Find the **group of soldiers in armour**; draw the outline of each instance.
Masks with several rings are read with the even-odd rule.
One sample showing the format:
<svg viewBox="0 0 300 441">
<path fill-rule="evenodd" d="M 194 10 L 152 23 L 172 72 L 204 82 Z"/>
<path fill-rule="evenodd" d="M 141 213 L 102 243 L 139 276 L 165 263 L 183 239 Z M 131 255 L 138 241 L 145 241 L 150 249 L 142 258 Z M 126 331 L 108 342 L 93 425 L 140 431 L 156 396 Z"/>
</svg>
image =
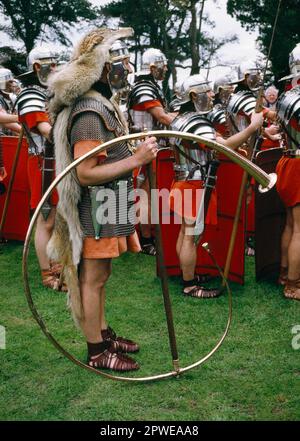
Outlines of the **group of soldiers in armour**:
<svg viewBox="0 0 300 441">
<path fill-rule="evenodd" d="M 166 129 L 187 132 L 212 140 L 238 151 L 260 132 L 262 140 L 259 149 L 282 148 L 282 156 L 277 165 L 277 191 L 286 209 L 286 221 L 281 240 L 281 268 L 277 278 L 286 298 L 300 300 L 300 85 L 300 43 L 289 55 L 290 74 L 281 80 L 285 82 L 284 92 L 278 97 L 278 90 L 272 85 L 265 92 L 262 110 L 257 111 L 257 93 L 262 81 L 262 72 L 255 62 L 249 61 L 241 64 L 237 74 L 225 74 L 216 79 L 213 87 L 208 79 L 199 74 L 189 76 L 176 85 L 173 100 L 167 105 L 161 86 L 168 68 L 166 56 L 159 49 L 149 48 L 144 52 L 140 69 L 133 73 L 128 46 L 124 40 L 134 35 L 131 28 L 110 29 L 102 28 L 88 33 L 75 48 L 69 62 L 59 67 L 57 54 L 46 44 L 36 47 L 29 53 L 27 63 L 28 71 L 16 80 L 8 69 L 0 68 L 0 121 L 2 134 L 18 134 L 22 131 L 28 142 L 28 176 L 31 196 L 30 209 L 35 210 L 43 194 L 56 176 L 75 160 L 102 143 L 129 133 Z M 140 346 L 133 341 L 118 336 L 108 324 L 105 315 L 105 287 L 111 273 L 112 259 L 126 251 L 141 252 L 155 257 L 156 245 L 150 218 L 136 227 L 133 221 L 119 222 L 122 213 L 128 213 L 134 201 L 120 202 L 125 187 L 128 193 L 138 186 L 150 195 L 149 164 L 154 163 L 161 148 L 170 148 L 174 163 L 174 177 L 170 192 L 170 207 L 182 220 L 176 248 L 182 275 L 182 294 L 198 298 L 213 298 L 220 294 L 216 290 L 205 288 L 205 277 L 196 273 L 197 249 L 194 236 L 198 233 L 199 211 L 205 225 L 215 225 L 217 221 L 217 197 L 215 188 L 211 188 L 205 202 L 197 195 L 204 197 L 208 172 L 214 180 L 218 171 L 211 166 L 216 156 L 205 145 L 186 140 L 158 138 L 145 134 L 145 138 L 132 150 L 132 144 L 122 141 L 84 161 L 60 183 L 40 212 L 35 229 L 35 244 L 43 285 L 54 290 L 68 291 L 73 314 L 86 339 L 88 355 L 87 364 L 91 367 L 126 371 L 139 369 L 138 363 L 126 354 L 138 352 Z M 117 217 L 115 222 L 97 225 L 94 211 L 97 204 L 97 192 L 104 189 L 114 191 Z M 0 180 L 6 179 L 5 165 L 0 154 Z M 150 196 L 140 210 L 149 210 Z M 120 106 L 120 99 L 127 104 L 125 113 Z M 249 197 L 254 183 L 249 180 Z M 176 194 L 180 194 L 181 204 L 176 203 Z M 128 75 L 135 79 L 128 83 Z"/>
</svg>

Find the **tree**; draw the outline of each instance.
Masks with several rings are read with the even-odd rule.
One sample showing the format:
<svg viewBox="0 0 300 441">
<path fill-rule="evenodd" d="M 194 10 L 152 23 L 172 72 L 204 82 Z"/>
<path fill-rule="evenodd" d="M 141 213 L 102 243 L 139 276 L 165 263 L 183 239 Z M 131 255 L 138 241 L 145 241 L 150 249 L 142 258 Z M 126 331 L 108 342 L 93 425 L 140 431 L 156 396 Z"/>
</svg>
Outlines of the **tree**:
<svg viewBox="0 0 300 441">
<path fill-rule="evenodd" d="M 137 67 L 139 55 L 148 47 L 160 48 L 168 58 L 169 71 L 164 85 L 167 90 L 168 78 L 172 73 L 173 87 L 176 82 L 176 67 L 190 68 L 192 74 L 199 73 L 200 69 L 208 64 L 212 57 L 221 46 L 233 40 L 235 36 L 218 40 L 209 35 L 202 30 L 204 22 L 209 23 L 211 28 L 215 25 L 204 12 L 206 0 L 118 0 L 110 3 L 100 10 L 107 17 L 118 18 L 121 25 L 134 27 L 135 33 L 135 63 Z M 188 65 L 185 60 L 192 60 Z"/>
<path fill-rule="evenodd" d="M 23 51 L 18 51 L 8 46 L 3 46 L 1 47 L 0 48 L 0 65 L 11 70 L 15 76 L 25 72 L 26 70 L 25 65 L 26 67 L 26 53 Z"/>
<path fill-rule="evenodd" d="M 288 55 L 295 46 L 300 40 L 300 29 L 299 25 L 300 19 L 300 0 L 283 0 L 281 6 L 280 12 L 270 58 L 274 74 L 277 80 L 281 77 L 289 72 L 288 61 Z M 228 0 L 227 5 L 227 10 L 229 14 L 236 17 L 247 30 L 251 30 L 258 29 L 259 33 L 258 42 L 261 51 L 266 55 L 268 54 L 274 22 L 277 10 L 278 0 L 262 0 L 258 1 L 242 0 Z"/>
<path fill-rule="evenodd" d="M 65 31 L 70 29 L 71 25 L 78 23 L 82 20 L 92 20 L 97 18 L 98 10 L 87 0 L 0 0 L 0 12 L 5 23 L 0 26 L 0 30 L 5 32 L 11 37 L 23 42 L 28 53 L 34 46 L 35 41 L 40 37 L 47 39 L 59 41 L 64 44 L 69 43 Z"/>
</svg>

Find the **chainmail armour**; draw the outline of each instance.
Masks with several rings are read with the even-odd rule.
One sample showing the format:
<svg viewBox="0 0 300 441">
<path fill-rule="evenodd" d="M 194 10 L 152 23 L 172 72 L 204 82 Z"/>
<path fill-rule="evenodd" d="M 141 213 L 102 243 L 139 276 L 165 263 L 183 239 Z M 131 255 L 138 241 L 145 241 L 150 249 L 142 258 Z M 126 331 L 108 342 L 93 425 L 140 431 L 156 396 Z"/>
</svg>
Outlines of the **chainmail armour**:
<svg viewBox="0 0 300 441">
<path fill-rule="evenodd" d="M 85 97 L 76 101 L 70 116 L 68 126 L 68 136 L 72 150 L 72 155 L 74 158 L 74 146 L 76 142 L 87 140 L 99 140 L 99 144 L 103 143 L 120 136 L 125 135 L 124 129 L 116 114 L 105 106 L 103 103 L 92 98 Z M 112 237 L 127 236 L 135 232 L 134 219 L 128 219 L 128 213 L 135 201 L 128 201 L 128 196 L 130 192 L 133 196 L 133 191 L 132 174 L 127 174 L 111 182 L 98 186 L 100 188 L 112 190 L 115 194 L 116 208 L 116 218 L 114 223 L 106 223 L 101 226 L 100 237 Z M 82 230 L 85 237 L 95 237 L 95 230 L 93 224 L 91 212 L 91 201 L 88 187 L 81 187 L 81 200 L 79 204 L 79 214 Z M 103 160 L 102 165 L 116 162 L 132 155 L 125 142 L 120 142 L 108 150 L 107 157 Z M 109 203 L 114 205 L 114 201 L 109 201 Z M 113 211 L 115 206 L 110 205 Z M 127 198 L 124 197 L 127 191 Z"/>
</svg>

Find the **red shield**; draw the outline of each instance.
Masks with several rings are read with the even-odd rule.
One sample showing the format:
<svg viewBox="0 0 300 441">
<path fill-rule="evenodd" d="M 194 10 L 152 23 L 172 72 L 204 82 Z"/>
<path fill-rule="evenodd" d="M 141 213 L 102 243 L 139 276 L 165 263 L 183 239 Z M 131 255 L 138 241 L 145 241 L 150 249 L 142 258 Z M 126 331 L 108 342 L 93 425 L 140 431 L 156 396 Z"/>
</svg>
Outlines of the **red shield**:
<svg viewBox="0 0 300 441">
<path fill-rule="evenodd" d="M 27 173 L 27 167 L 28 147 L 25 139 L 23 139 L 11 195 L 6 219 L 2 234 L 5 239 L 18 240 L 24 241 L 30 220 L 30 196 Z M 0 216 L 2 216 L 3 209 L 7 193 L 7 190 L 11 175 L 11 171 L 14 160 L 18 142 L 18 138 L 10 136 L 2 136 L 3 159 L 4 165 L 8 175 L 3 182 L 6 188 L 6 192 L 0 196 Z"/>
<path fill-rule="evenodd" d="M 207 225 L 202 239 L 201 243 L 208 242 L 211 250 L 219 265 L 224 269 L 227 254 L 238 197 L 243 171 L 241 167 L 233 163 L 226 158 L 222 156 L 217 176 L 218 221 L 218 225 Z M 174 213 L 165 213 L 160 205 L 160 217 L 164 256 L 166 268 L 169 275 L 180 275 L 181 271 L 176 253 L 176 242 L 181 225 L 174 223 L 179 220 L 174 217 Z M 245 230 L 245 200 L 238 227 L 238 231 L 229 274 L 229 279 L 238 283 L 244 284 L 244 252 Z M 157 186 L 160 191 L 162 188 L 170 189 L 174 177 L 172 152 L 168 150 L 160 151 L 157 158 Z M 198 275 L 208 273 L 214 276 L 218 276 L 219 274 L 206 251 L 202 248 L 200 243 L 198 250 L 198 254 L 196 271 Z M 165 218 L 170 215 L 170 223 L 165 223 Z"/>
</svg>

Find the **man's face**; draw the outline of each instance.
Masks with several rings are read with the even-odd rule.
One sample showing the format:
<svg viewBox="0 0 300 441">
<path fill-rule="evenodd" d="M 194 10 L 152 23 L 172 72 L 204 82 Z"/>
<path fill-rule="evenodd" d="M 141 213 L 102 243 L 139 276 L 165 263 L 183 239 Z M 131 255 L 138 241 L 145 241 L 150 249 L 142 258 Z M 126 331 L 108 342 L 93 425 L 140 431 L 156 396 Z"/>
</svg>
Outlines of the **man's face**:
<svg viewBox="0 0 300 441">
<path fill-rule="evenodd" d="M 260 85 L 261 81 L 261 73 L 258 69 L 257 71 L 254 71 L 248 74 L 246 74 L 246 81 L 249 88 L 249 89 L 254 91 L 258 89 Z"/>
<path fill-rule="evenodd" d="M 228 86 L 224 87 L 220 87 L 219 92 L 219 97 L 221 102 L 225 104 L 227 103 L 231 95 L 234 91 L 234 86 Z"/>
<path fill-rule="evenodd" d="M 210 111 L 213 107 L 214 99 L 215 95 L 213 91 L 214 90 L 210 90 L 206 92 L 198 93 L 192 92 L 192 100 L 193 100 L 196 111 L 201 112 L 206 112 Z"/>
<path fill-rule="evenodd" d="M 34 63 L 34 69 L 38 76 L 39 80 L 42 85 L 47 85 L 47 81 L 50 74 L 56 71 L 57 65 L 57 61 L 54 59 L 46 59 L 40 61 L 42 62 L 38 62 Z"/>
<path fill-rule="evenodd" d="M 161 81 L 165 79 L 166 73 L 168 69 L 167 65 L 163 63 L 161 63 L 151 67 L 150 69 L 151 73 L 156 80 Z"/>
</svg>

